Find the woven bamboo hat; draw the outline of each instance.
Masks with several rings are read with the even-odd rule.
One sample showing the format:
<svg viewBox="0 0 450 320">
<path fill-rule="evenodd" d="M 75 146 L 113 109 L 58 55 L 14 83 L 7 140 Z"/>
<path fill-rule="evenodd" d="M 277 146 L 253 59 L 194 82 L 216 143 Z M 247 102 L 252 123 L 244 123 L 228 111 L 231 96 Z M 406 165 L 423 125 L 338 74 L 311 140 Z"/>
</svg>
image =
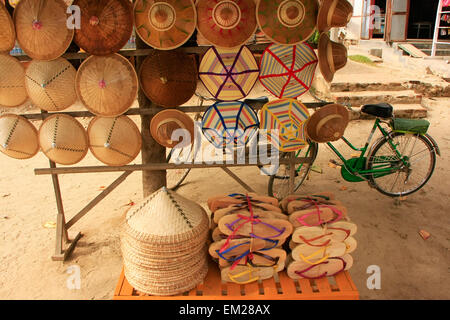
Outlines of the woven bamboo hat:
<svg viewBox="0 0 450 320">
<path fill-rule="evenodd" d="M 331 41 L 329 37 L 325 32 L 320 36 L 318 49 L 319 63 L 320 70 L 326 81 L 332 82 L 334 75 L 337 71 L 345 66 L 347 62 L 347 48 L 342 44 L 335 42 Z"/>
<path fill-rule="evenodd" d="M 48 158 L 56 163 L 63 165 L 72 165 L 81 161 L 87 154 L 89 145 L 86 131 L 82 125 L 74 118 L 70 116 L 62 114 L 55 114 L 44 120 L 39 130 L 39 142 L 41 149 Z"/>
<path fill-rule="evenodd" d="M 141 150 L 142 142 L 142 138 L 139 130 L 135 123 L 127 116 L 121 116 L 114 118 L 95 117 L 90 123 L 88 129 L 88 134 L 91 152 L 98 160 L 109 166 L 123 166 L 128 164 L 136 158 Z"/>
<path fill-rule="evenodd" d="M 199 33 L 208 41 L 216 47 L 229 48 L 239 47 L 244 44 L 252 37 L 256 30 L 257 26 L 255 11 L 255 0 L 198 0 L 196 5 L 198 14 L 197 28 Z"/>
<path fill-rule="evenodd" d="M 172 141 L 172 134 L 178 129 L 184 129 L 188 131 L 190 135 L 189 140 L 191 144 L 194 142 L 194 122 L 188 115 L 183 112 L 178 110 L 171 109 L 169 110 L 163 110 L 153 117 L 151 122 L 150 129 L 152 135 L 155 140 L 160 144 L 168 148 L 173 148 L 177 146 L 181 141 Z M 182 141 L 184 146 L 185 142 L 186 141 Z"/>
<path fill-rule="evenodd" d="M 170 50 L 182 46 L 191 37 L 195 30 L 197 15 L 195 6 L 192 0 L 165 0 L 161 1 L 151 0 L 137 0 L 134 7 L 134 19 L 136 31 L 140 38 L 151 47 L 161 50 Z"/>
<path fill-rule="evenodd" d="M 75 88 L 75 83 L 76 71 L 70 62 L 63 58 L 58 58 L 51 61 L 45 61 L 33 60 L 27 67 L 25 75 L 25 85 L 29 96 L 34 105 L 43 110 L 50 111 L 58 111 L 66 109 L 75 103 L 77 99 Z"/>
<path fill-rule="evenodd" d="M 133 14 L 132 5 L 129 0 L 75 0 L 74 5 L 80 6 L 81 12 L 81 28 L 76 30 L 74 39 L 76 44 L 87 52 L 94 55 L 106 55 L 117 52 L 125 46 L 132 35 L 133 27 Z"/>
<path fill-rule="evenodd" d="M 14 19 L 18 41 L 20 46 L 27 55 L 34 59 L 41 60 L 52 60 L 57 58 L 63 54 L 71 44 L 74 34 L 74 30 L 67 28 L 67 21 L 70 15 L 66 12 L 67 6 L 63 0 L 54 0 L 50 1 L 38 0 L 21 0 L 17 5 L 14 11 Z"/>
<path fill-rule="evenodd" d="M 115 117 L 123 114 L 131 107 L 137 97 L 138 87 L 138 81 L 136 73 L 132 64 L 124 57 L 118 54 L 114 54 L 106 56 L 91 56 L 82 63 L 78 70 L 76 78 L 76 91 L 79 98 L 87 109 L 95 115 L 106 117 Z"/>
<path fill-rule="evenodd" d="M 156 104 L 165 107 L 177 107 L 187 102 L 194 94 L 197 87 L 198 75 L 196 63 L 193 57 L 181 52 L 165 51 L 153 51 L 143 62 L 139 71 L 139 79 L 141 87 L 148 98 Z"/>
<path fill-rule="evenodd" d="M 0 2 L 0 27 L 1 25 L 0 32 L 0 52 L 8 52 L 12 50 L 15 44 L 16 35 L 14 25 L 10 15 L 6 8 L 4 4 Z"/>
<path fill-rule="evenodd" d="M 27 159 L 31 158 L 37 154 L 39 150 L 38 133 L 35 127 L 26 119 L 20 116 L 12 114 L 7 114 L 0 116 L 0 151 L 11 158 L 20 159 Z"/>
<path fill-rule="evenodd" d="M 332 27 L 345 27 L 350 21 L 353 14 L 353 8 L 351 4 L 346 0 L 322 0 L 317 19 L 317 27 L 319 32 L 321 33 L 329 31 Z"/>
<path fill-rule="evenodd" d="M 318 110 L 311 116 L 306 125 L 307 133 L 308 137 L 313 141 L 321 143 L 337 141 L 343 136 L 349 122 L 349 112 L 345 106 L 338 104 L 330 104 L 323 107 Z"/>
<path fill-rule="evenodd" d="M 317 16 L 319 8 L 319 4 L 317 0 L 260 0 L 257 5 L 257 19 L 260 30 L 272 41 L 279 44 L 290 45 L 299 43 L 308 40 L 314 34 L 316 27 Z"/>
<path fill-rule="evenodd" d="M 0 54 L 0 106 L 7 107 L 16 107 L 21 105 L 27 101 L 28 97 L 25 87 L 25 70 L 21 62 L 20 63 L 17 59 L 6 54 Z"/>
</svg>

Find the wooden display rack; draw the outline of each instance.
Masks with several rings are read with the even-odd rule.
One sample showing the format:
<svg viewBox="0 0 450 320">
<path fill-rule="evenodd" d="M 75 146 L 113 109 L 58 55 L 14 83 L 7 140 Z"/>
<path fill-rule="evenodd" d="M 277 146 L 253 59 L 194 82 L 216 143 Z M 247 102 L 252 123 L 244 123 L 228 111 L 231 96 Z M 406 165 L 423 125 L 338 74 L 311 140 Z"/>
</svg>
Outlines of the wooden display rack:
<svg viewBox="0 0 450 320">
<path fill-rule="evenodd" d="M 314 280 L 300 279 L 302 280 L 293 280 L 288 277 L 285 271 L 279 273 L 273 278 L 244 285 L 222 282 L 218 266 L 210 258 L 209 269 L 207 275 L 203 283 L 198 285 L 195 289 L 177 296 L 159 296 L 141 295 L 129 284 L 122 270 L 114 295 L 114 300 L 359 300 L 359 293 L 348 272 L 346 271 L 341 272 L 335 276 Z"/>
</svg>

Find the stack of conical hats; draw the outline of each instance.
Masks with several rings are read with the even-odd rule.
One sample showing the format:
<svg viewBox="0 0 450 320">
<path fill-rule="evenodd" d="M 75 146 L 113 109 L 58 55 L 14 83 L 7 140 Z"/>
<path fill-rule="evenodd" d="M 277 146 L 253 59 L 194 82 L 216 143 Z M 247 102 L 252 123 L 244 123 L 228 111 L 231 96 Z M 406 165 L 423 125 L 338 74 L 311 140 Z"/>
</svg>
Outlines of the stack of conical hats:
<svg viewBox="0 0 450 320">
<path fill-rule="evenodd" d="M 135 289 L 144 294 L 168 296 L 182 293 L 192 289 L 204 280 L 208 268 L 206 244 L 209 226 L 209 219 L 204 209 L 199 205 L 169 190 L 162 188 L 140 203 L 136 205 L 134 210 L 128 212 L 121 238 L 121 244 L 124 262 L 125 275 L 128 281 Z"/>
<path fill-rule="evenodd" d="M 347 209 L 340 201 L 336 200 L 334 194 L 329 192 L 318 193 L 318 194 L 302 196 L 298 195 L 289 196 L 282 200 L 280 204 L 283 210 L 289 214 L 289 220 L 295 228 L 289 246 L 291 250 L 287 264 L 287 275 L 293 279 L 316 279 L 329 276 L 333 276 L 344 270 L 349 270 L 353 264 L 353 259 L 350 254 L 356 249 L 357 243 L 353 236 L 357 230 L 356 225 L 348 220 Z"/>
<path fill-rule="evenodd" d="M 278 200 L 274 198 L 255 194 L 234 194 L 213 197 L 208 200 L 209 209 L 213 212 L 212 233 L 213 242 L 209 248 L 209 253 L 214 260 L 218 262 L 221 272 L 222 281 L 244 284 L 271 278 L 278 272 L 284 270 L 287 252 L 281 247 L 292 233 L 293 228 L 286 215 L 282 213 L 278 205 Z"/>
</svg>

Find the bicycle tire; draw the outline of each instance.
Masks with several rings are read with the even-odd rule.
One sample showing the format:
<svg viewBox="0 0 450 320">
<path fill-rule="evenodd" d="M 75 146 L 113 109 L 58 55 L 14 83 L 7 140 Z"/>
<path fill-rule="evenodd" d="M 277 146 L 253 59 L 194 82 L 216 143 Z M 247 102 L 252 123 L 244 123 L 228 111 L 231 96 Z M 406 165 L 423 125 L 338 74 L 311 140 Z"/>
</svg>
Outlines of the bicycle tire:
<svg viewBox="0 0 450 320">
<path fill-rule="evenodd" d="M 417 139 L 413 146 L 414 149 L 417 141 L 422 142 L 426 148 L 423 152 L 428 152 L 430 161 L 427 173 L 419 183 L 418 185 L 408 190 L 397 192 L 393 192 L 393 188 L 403 170 L 397 170 L 394 174 L 377 177 L 373 174 L 369 176 L 369 183 L 382 194 L 395 198 L 409 195 L 415 193 L 427 184 L 433 174 L 436 163 L 436 156 L 435 147 L 431 141 L 422 135 L 409 135 Z M 393 158 L 392 162 L 400 163 L 400 160 L 397 156 L 392 154 L 388 155 L 376 155 L 380 154 L 383 147 L 388 143 L 388 150 L 392 150 L 386 139 L 383 138 L 376 142 L 371 152 L 368 157 L 366 168 L 367 170 L 371 170 L 374 166 L 374 164 L 382 164 L 382 162 L 376 161 L 377 157 L 381 157 L 385 158 L 391 156 L 397 158 Z M 397 177 L 390 191 L 381 185 L 380 184 L 380 179 L 386 177 L 397 174 Z M 391 139 L 395 141 L 398 138 L 406 136 L 404 133 L 390 133 Z M 398 149 L 401 152 L 400 142 L 397 143 Z M 415 169 L 411 169 L 412 172 Z"/>
</svg>

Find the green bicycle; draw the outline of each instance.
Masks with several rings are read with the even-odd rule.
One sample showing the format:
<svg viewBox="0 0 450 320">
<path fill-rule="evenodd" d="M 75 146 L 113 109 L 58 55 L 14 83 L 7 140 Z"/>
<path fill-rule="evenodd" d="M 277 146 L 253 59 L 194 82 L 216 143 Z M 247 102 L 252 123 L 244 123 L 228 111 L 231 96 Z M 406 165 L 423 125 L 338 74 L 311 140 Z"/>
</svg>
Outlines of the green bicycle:
<svg viewBox="0 0 450 320">
<path fill-rule="evenodd" d="M 436 155 L 440 155 L 439 147 L 433 138 L 427 134 L 430 123 L 424 120 L 400 119 L 393 117 L 393 106 L 384 103 L 364 106 L 361 111 L 365 113 L 377 117 L 366 144 L 361 148 L 356 147 L 343 136 L 342 140 L 353 150 L 361 153 L 356 158 L 346 159 L 332 143 L 326 143 L 343 163 L 334 162 L 335 165 L 341 166 L 341 174 L 344 180 L 351 182 L 358 182 L 367 181 L 369 185 L 385 195 L 392 197 L 407 196 L 421 189 L 429 180 L 433 174 L 436 162 Z M 310 162 L 298 164 L 295 173 L 294 190 L 297 191 L 307 177 L 317 156 L 319 148 L 318 143 L 310 142 L 309 147 L 295 153 L 296 157 L 312 158 Z M 290 169 L 289 165 L 280 165 L 277 172 L 269 177 L 268 194 L 281 199 L 289 194 L 289 175 Z M 381 131 L 382 137 L 369 146 L 377 130 Z M 291 153 L 282 153 L 280 158 L 289 158 Z M 385 129 L 383 124 L 388 125 Z"/>
</svg>

